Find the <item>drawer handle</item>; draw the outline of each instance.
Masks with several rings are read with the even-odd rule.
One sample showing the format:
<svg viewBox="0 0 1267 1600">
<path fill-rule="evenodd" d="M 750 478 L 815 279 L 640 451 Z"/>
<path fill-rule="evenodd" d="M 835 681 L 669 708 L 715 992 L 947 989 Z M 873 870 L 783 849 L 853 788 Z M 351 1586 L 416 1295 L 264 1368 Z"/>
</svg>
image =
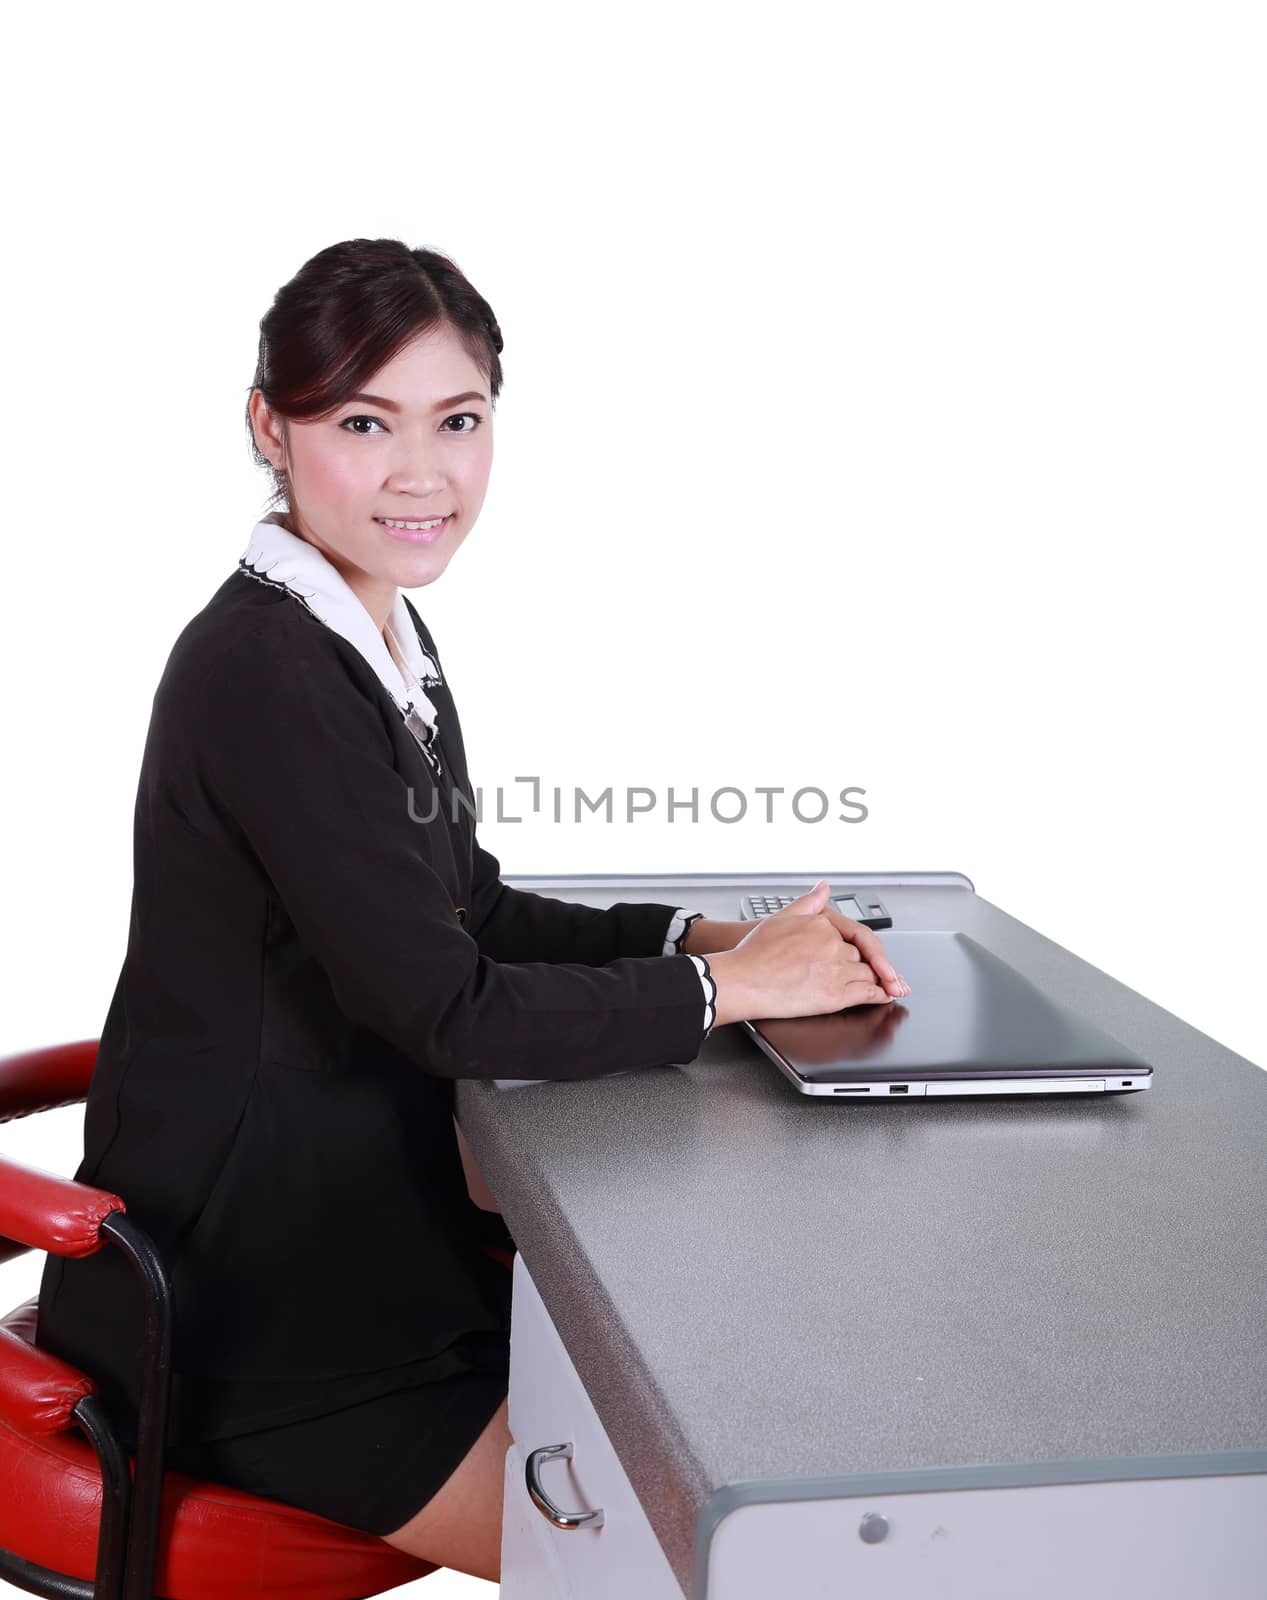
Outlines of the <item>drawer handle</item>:
<svg viewBox="0 0 1267 1600">
<path fill-rule="evenodd" d="M 548 1459 L 572 1460 L 574 1446 L 569 1442 L 533 1450 L 527 1457 L 525 1472 L 526 1487 L 531 1500 L 541 1513 L 552 1525 L 561 1529 L 570 1530 L 586 1527 L 597 1529 L 603 1525 L 604 1514 L 602 1509 L 583 1512 L 564 1512 L 554 1505 L 541 1486 L 539 1479 L 539 1464 Z"/>
</svg>

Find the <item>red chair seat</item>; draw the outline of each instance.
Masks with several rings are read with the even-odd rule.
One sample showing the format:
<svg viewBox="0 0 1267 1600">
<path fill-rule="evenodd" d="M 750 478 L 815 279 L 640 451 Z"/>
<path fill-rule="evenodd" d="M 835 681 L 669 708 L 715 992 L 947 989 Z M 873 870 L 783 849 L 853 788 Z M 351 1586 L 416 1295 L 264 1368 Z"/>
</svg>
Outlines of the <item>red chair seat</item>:
<svg viewBox="0 0 1267 1600">
<path fill-rule="evenodd" d="M 436 1565 L 413 1558 L 375 1537 L 305 1511 L 169 1470 L 165 1473 L 154 1592 L 168 1600 L 228 1600 L 252 1594 L 311 1600 L 347 1600 L 347 1596 L 376 1594 L 436 1571 Z M 30 1434 L 0 1421 L 0 1546 L 75 1578 L 90 1579 L 94 1574 L 102 1490 L 100 1469 L 93 1448 L 78 1430 Z M 0 1327 L 34 1347 L 37 1301 L 31 1299 L 0 1320 Z M 51 1363 L 51 1388 L 66 1371 L 66 1363 Z"/>
</svg>

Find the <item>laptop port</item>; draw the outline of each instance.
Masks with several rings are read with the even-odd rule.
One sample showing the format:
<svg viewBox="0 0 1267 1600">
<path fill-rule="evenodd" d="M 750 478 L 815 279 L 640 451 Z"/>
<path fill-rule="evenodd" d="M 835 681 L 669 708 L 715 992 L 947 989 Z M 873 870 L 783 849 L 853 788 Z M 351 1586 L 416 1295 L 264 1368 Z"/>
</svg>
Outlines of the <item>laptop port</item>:
<svg viewBox="0 0 1267 1600">
<path fill-rule="evenodd" d="M 853 1093 L 857 1094 L 870 1092 L 870 1086 L 860 1086 L 856 1087 L 835 1087 L 832 1092 L 839 1093 Z"/>
<path fill-rule="evenodd" d="M 890 1085 L 888 1091 L 891 1094 L 904 1094 L 909 1093 L 909 1085 Z"/>
</svg>

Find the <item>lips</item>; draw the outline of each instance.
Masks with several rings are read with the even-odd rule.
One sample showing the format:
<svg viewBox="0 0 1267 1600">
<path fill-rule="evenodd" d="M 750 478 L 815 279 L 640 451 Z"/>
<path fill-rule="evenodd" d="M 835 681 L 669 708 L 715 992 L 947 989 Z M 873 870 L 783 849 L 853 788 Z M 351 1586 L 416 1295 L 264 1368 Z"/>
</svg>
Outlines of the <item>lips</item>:
<svg viewBox="0 0 1267 1600">
<path fill-rule="evenodd" d="M 392 527 L 386 520 L 378 518 L 373 519 L 393 540 L 418 545 L 429 545 L 435 543 L 445 533 L 452 518 L 451 514 L 432 526 L 425 528 Z"/>
</svg>

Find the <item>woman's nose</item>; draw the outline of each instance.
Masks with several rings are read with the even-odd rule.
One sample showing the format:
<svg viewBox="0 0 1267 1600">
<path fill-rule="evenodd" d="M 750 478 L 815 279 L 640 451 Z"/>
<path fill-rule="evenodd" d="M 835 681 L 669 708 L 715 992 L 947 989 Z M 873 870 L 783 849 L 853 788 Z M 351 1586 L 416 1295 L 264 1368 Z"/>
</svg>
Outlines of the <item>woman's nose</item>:
<svg viewBox="0 0 1267 1600">
<path fill-rule="evenodd" d="M 384 488 L 423 497 L 445 488 L 445 473 L 441 450 L 436 442 L 429 440 L 400 441 L 391 461 Z"/>
<path fill-rule="evenodd" d="M 444 487 L 444 475 L 437 464 L 415 461 L 408 465 L 399 467 L 389 475 L 383 487 L 386 491 L 423 498 L 441 491 Z"/>
</svg>

